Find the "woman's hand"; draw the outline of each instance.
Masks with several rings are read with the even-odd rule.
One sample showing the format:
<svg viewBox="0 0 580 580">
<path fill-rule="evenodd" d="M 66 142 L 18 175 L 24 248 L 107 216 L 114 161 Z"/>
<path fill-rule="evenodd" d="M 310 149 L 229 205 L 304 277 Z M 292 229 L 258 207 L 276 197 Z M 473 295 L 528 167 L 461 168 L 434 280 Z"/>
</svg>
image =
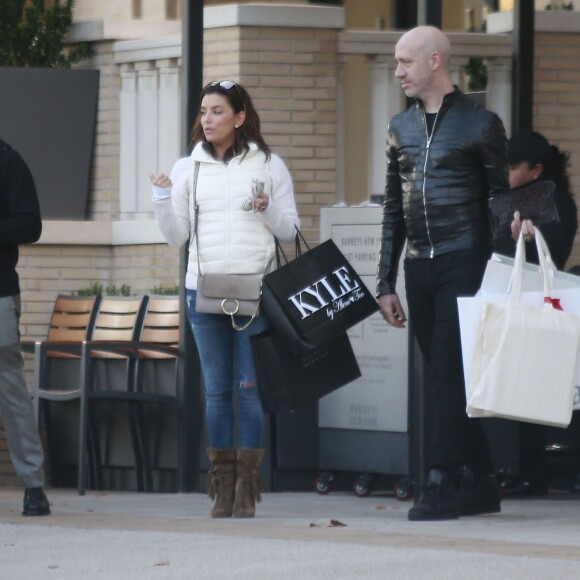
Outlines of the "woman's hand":
<svg viewBox="0 0 580 580">
<path fill-rule="evenodd" d="M 254 207 L 254 211 L 260 213 L 264 212 L 268 209 L 268 205 L 270 202 L 270 198 L 267 193 L 262 193 L 257 196 L 252 196 L 252 204 Z"/>
<path fill-rule="evenodd" d="M 149 177 L 152 185 L 156 187 L 167 189 L 172 187 L 172 182 L 170 178 L 166 174 L 162 173 L 156 175 L 149 172 Z"/>
<path fill-rule="evenodd" d="M 511 229 L 512 237 L 516 243 L 518 239 L 521 231 L 523 233 L 524 241 L 528 242 L 534 239 L 534 226 L 532 220 L 521 220 L 520 214 L 517 210 L 514 214 L 514 218 L 511 224 Z"/>
</svg>

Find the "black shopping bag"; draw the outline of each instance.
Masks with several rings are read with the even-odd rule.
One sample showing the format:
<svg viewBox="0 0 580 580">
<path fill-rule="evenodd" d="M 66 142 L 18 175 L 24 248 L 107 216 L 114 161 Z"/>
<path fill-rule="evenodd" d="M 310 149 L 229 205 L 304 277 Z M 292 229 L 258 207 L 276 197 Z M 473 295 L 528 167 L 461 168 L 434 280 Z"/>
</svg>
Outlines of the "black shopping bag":
<svg viewBox="0 0 580 580">
<path fill-rule="evenodd" d="M 257 383 L 264 412 L 274 413 L 298 410 L 305 407 L 310 403 L 360 377 L 361 373 L 347 334 L 343 333 L 330 341 L 317 347 L 294 349 L 289 341 L 273 327 L 263 332 L 250 337 L 257 375 Z"/>
<path fill-rule="evenodd" d="M 303 253 L 297 251 L 297 257 L 265 276 L 263 280 L 261 305 L 275 328 L 292 340 L 316 346 L 322 344 L 346 331 L 378 310 L 378 303 L 353 268 L 332 240 L 327 240 L 318 246 Z M 298 237 L 296 248 L 300 248 Z"/>
</svg>

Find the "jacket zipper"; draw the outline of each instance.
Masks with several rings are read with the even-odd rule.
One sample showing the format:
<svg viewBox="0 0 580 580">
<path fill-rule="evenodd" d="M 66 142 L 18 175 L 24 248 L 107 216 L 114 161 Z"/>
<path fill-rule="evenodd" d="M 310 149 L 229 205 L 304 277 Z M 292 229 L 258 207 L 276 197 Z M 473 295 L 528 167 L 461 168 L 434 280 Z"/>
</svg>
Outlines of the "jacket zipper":
<svg viewBox="0 0 580 580">
<path fill-rule="evenodd" d="M 429 243 L 431 247 L 430 254 L 430 258 L 434 258 L 434 246 L 432 241 L 427 213 L 426 200 L 426 172 L 430 149 L 431 142 L 433 137 L 440 110 L 439 107 L 431 130 L 431 134 L 429 135 L 425 111 L 423 109 L 422 112 L 427 140 L 426 145 L 426 154 L 424 163 L 422 195 L 424 207 L 424 215 Z"/>
</svg>

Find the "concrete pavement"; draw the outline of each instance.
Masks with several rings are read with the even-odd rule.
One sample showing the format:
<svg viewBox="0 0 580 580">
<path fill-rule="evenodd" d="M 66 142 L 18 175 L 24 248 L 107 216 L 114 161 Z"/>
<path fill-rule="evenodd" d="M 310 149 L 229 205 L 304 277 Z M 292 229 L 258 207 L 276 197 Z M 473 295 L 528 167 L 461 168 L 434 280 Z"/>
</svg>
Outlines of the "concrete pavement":
<svg viewBox="0 0 580 580">
<path fill-rule="evenodd" d="M 338 579 L 430 578 L 509 579 L 580 578 L 580 495 L 554 493 L 545 499 L 504 500 L 501 514 L 464 518 L 455 521 L 424 523 L 407 521 L 406 514 L 411 504 L 377 493 L 363 499 L 348 493 L 333 493 L 324 497 L 313 493 L 265 493 L 254 520 L 210 520 L 210 501 L 202 494 L 143 494 L 128 492 L 89 492 L 81 498 L 74 490 L 47 490 L 53 514 L 42 518 L 21 517 L 22 489 L 1 489 L 0 494 L 0 580 L 153 579 L 317 579 L 327 577 Z"/>
</svg>

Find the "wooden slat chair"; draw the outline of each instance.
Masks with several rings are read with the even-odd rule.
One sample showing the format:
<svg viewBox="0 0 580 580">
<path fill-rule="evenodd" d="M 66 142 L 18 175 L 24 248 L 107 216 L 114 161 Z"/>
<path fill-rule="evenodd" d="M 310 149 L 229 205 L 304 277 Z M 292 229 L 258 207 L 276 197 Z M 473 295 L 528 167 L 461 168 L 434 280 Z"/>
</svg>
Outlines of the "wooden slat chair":
<svg viewBox="0 0 580 580">
<path fill-rule="evenodd" d="M 148 303 L 138 344 L 136 345 L 137 363 L 133 401 L 137 407 L 137 413 L 139 437 L 143 459 L 145 486 L 147 491 L 153 491 L 153 467 L 159 465 L 163 449 L 164 419 L 166 415 L 165 409 L 172 407 L 177 411 L 177 385 L 179 354 L 179 334 L 180 300 L 178 296 L 151 296 Z M 174 424 L 178 424 L 176 416 Z M 152 423 L 155 428 L 150 430 Z"/>
<path fill-rule="evenodd" d="M 40 428 L 42 418 L 45 424 L 50 468 L 51 484 L 55 487 L 60 484 L 61 445 L 54 440 L 54 431 L 48 406 L 41 405 L 43 400 L 61 402 L 80 401 L 81 393 L 78 377 L 82 346 L 82 342 L 90 337 L 100 299 L 97 295 L 84 297 L 65 295 L 58 295 L 54 304 L 46 339 L 41 341 L 22 341 L 22 349 L 24 354 L 34 354 L 34 365 L 33 404 L 36 421 Z M 72 376 L 72 382 L 68 382 Z"/>
<path fill-rule="evenodd" d="M 100 443 L 94 414 L 90 409 L 90 402 L 98 397 L 94 391 L 96 383 L 98 361 L 116 360 L 124 365 L 124 372 L 130 375 L 134 370 L 133 357 L 125 350 L 138 336 L 146 301 L 145 296 L 121 297 L 107 297 L 101 298 L 98 302 L 93 324 L 85 340 L 69 345 L 69 353 L 80 357 L 80 367 L 73 387 L 55 388 L 44 380 L 39 380 L 34 391 L 35 404 L 40 408 L 44 401 L 61 402 L 79 401 L 78 466 L 78 493 L 82 495 L 86 491 L 87 467 L 88 463 L 91 480 L 98 489 L 103 487 L 101 462 Z M 55 343 L 46 343 L 39 348 L 38 377 L 43 377 L 49 353 L 55 352 Z M 59 351 L 66 353 L 66 349 L 59 346 Z M 138 472 L 142 471 L 142 465 L 138 464 Z M 139 464 L 141 458 L 135 458 Z"/>
<path fill-rule="evenodd" d="M 163 431 L 163 409 L 170 405 L 177 406 L 177 372 L 179 329 L 179 298 L 175 296 L 155 296 L 148 299 L 142 323 L 135 341 L 125 343 L 109 342 L 102 352 L 99 341 L 92 341 L 93 356 L 89 358 L 94 366 L 96 357 L 126 357 L 128 361 L 122 384 L 112 389 L 109 379 L 101 377 L 98 381 L 91 377 L 95 371 L 88 372 L 87 379 L 89 414 L 92 418 L 93 403 L 126 403 L 128 407 L 130 432 L 137 472 L 137 486 L 140 491 L 153 491 L 153 461 L 150 449 L 150 423 L 156 423 L 154 447 L 157 452 Z M 113 424 L 107 427 L 104 439 L 107 458 L 113 448 L 115 436 L 111 434 L 120 427 Z M 100 445 L 96 445 L 96 466 L 98 483 L 103 480 Z M 159 377 L 168 376 L 166 362 L 171 366 L 169 385 Z M 103 425 L 103 420 L 91 419 L 91 425 Z M 95 431 L 90 440 L 101 440 Z M 97 320 L 95 327 L 95 337 L 99 337 Z"/>
<path fill-rule="evenodd" d="M 81 383 L 85 394 L 81 414 L 81 439 L 79 443 L 79 494 L 84 494 L 86 486 L 86 452 L 92 449 L 94 456 L 94 466 L 97 489 L 104 488 L 103 468 L 103 456 L 101 452 L 102 439 L 104 439 L 107 457 L 111 446 L 115 442 L 109 435 L 113 419 L 112 410 L 99 405 L 100 416 L 95 406 L 100 403 L 126 402 L 126 391 L 134 381 L 136 363 L 132 347 L 139 335 L 148 298 L 144 296 L 118 297 L 107 296 L 102 298 L 95 320 L 94 327 L 90 340 L 83 343 L 81 358 L 83 365 L 81 372 Z M 129 422 L 131 441 L 134 454 L 138 490 L 143 491 L 143 461 L 138 441 L 137 422 L 130 408 Z M 102 424 L 106 427 L 102 436 Z"/>
</svg>

